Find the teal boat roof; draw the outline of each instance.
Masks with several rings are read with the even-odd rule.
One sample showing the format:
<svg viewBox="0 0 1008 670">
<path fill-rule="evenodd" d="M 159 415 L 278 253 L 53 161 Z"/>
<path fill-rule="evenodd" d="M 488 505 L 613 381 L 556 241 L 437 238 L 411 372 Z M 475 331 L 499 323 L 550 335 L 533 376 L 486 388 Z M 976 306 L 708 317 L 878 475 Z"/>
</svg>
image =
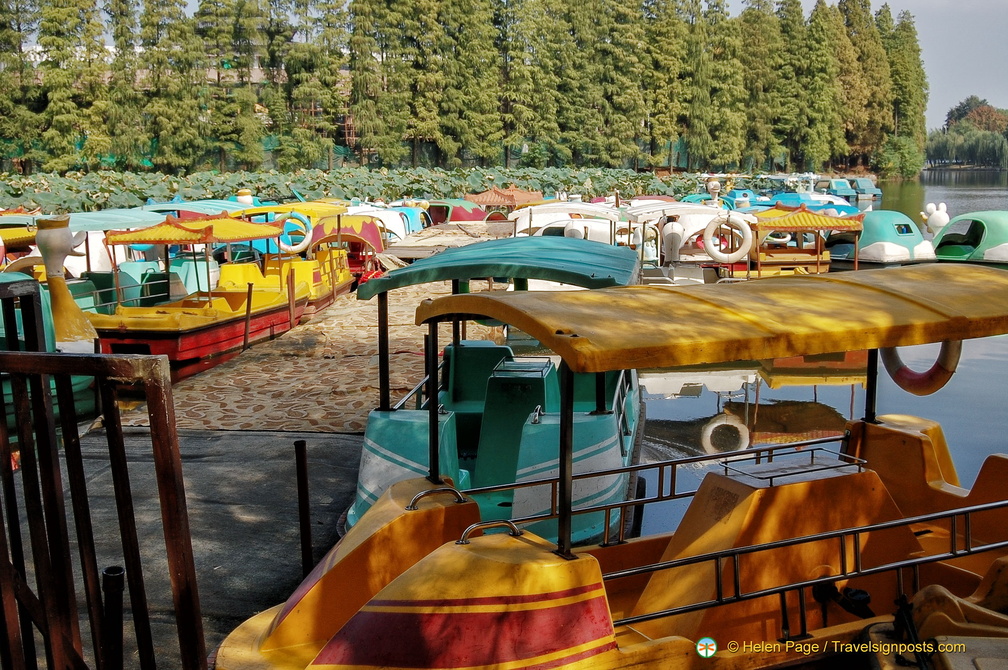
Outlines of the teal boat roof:
<svg viewBox="0 0 1008 670">
<path fill-rule="evenodd" d="M 450 280 L 463 280 L 496 277 L 536 279 L 559 282 L 589 288 L 597 288 L 629 284 L 637 274 L 638 256 L 634 250 L 593 241 L 555 236 L 534 236 L 492 240 L 448 249 L 360 285 L 357 290 L 357 299 L 366 300 L 380 293 L 408 286 Z"/>
<path fill-rule="evenodd" d="M 130 209 L 110 209 L 91 212 L 76 212 L 70 214 L 69 227 L 72 232 L 79 232 L 125 230 L 150 227 L 164 221 L 166 215 L 162 213 L 145 211 L 131 207 Z"/>
<path fill-rule="evenodd" d="M 1002 210 L 987 210 L 961 214 L 951 219 L 949 223 L 943 230 L 947 229 L 951 230 L 948 225 L 962 221 L 978 221 L 995 230 L 1008 230 L 1008 211 Z"/>
<path fill-rule="evenodd" d="M 170 213 L 177 211 L 183 211 L 204 214 L 221 214 L 222 212 L 231 213 L 248 208 L 249 205 L 230 200 L 220 199 L 203 199 L 191 201 L 156 203 L 145 205 L 139 208 L 146 211 Z"/>
</svg>

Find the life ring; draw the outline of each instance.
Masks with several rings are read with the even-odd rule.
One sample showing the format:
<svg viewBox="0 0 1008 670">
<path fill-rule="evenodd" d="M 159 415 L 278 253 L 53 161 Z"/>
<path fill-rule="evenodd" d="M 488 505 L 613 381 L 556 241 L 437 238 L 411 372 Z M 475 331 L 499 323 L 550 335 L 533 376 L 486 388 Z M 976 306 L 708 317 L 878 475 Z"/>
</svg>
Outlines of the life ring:
<svg viewBox="0 0 1008 670">
<path fill-rule="evenodd" d="M 308 249 L 312 241 L 312 225 L 310 221 L 306 216 L 296 212 L 289 212 L 279 215 L 273 222 L 282 226 L 288 219 L 292 219 L 300 224 L 304 231 L 304 236 L 302 240 L 296 244 L 290 245 L 283 241 L 283 236 L 279 237 L 277 241 L 279 249 L 287 253 L 299 254 Z"/>
<path fill-rule="evenodd" d="M 960 358 L 962 347 L 962 340 L 942 341 L 940 351 L 935 363 L 926 372 L 915 372 L 904 364 L 895 348 L 886 348 L 880 349 L 881 359 L 886 370 L 895 383 L 902 389 L 915 395 L 922 396 L 931 394 L 942 388 L 950 379 L 957 367 Z"/>
<path fill-rule="evenodd" d="M 749 446 L 750 435 L 748 427 L 738 416 L 725 412 L 711 418 L 703 427 L 700 440 L 704 451 L 709 454 L 743 450 Z M 723 426 L 734 428 L 738 438 L 733 445 L 729 443 L 727 448 L 720 448 L 714 445 L 713 440 L 714 431 Z"/>
<path fill-rule="evenodd" d="M 752 245 L 753 237 L 752 229 L 745 220 L 735 214 L 730 214 L 724 218 L 719 216 L 711 220 L 706 227 L 703 234 L 704 250 L 715 261 L 728 264 L 737 262 L 749 254 Z M 729 254 L 722 252 L 714 240 L 715 231 L 720 227 L 725 225 L 734 229 L 741 235 L 742 239 L 738 249 Z"/>
</svg>

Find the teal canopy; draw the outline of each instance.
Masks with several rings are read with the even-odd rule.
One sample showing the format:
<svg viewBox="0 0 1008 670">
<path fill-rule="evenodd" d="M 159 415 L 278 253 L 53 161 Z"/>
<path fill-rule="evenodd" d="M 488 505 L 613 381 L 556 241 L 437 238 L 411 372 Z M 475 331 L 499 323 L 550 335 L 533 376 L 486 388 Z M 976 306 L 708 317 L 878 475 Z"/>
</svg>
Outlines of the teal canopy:
<svg viewBox="0 0 1008 670">
<path fill-rule="evenodd" d="M 628 247 L 621 247 L 593 241 L 556 236 L 534 236 L 492 240 L 448 249 L 360 285 L 357 289 L 357 298 L 365 301 L 375 295 L 408 286 L 450 280 L 465 281 L 484 278 L 533 279 L 558 282 L 588 288 L 598 288 L 630 284 L 636 278 L 639 260 L 636 252 Z"/>
</svg>

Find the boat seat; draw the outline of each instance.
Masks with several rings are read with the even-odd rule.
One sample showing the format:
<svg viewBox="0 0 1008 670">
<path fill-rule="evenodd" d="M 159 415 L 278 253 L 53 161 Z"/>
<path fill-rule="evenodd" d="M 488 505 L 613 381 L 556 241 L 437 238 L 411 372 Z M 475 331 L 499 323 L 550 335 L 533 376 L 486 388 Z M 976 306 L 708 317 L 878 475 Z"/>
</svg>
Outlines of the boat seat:
<svg viewBox="0 0 1008 670">
<path fill-rule="evenodd" d="M 505 360 L 495 369 L 488 381 L 474 477 L 475 486 L 488 486 L 515 482 L 523 429 L 528 415 L 540 406 L 544 412 L 557 412 L 559 408 L 559 383 L 556 369 L 548 358 L 529 360 Z"/>
<path fill-rule="evenodd" d="M 441 402 L 447 410 L 455 412 L 460 446 L 467 444 L 478 444 L 487 389 L 487 381 L 496 367 L 503 361 L 514 359 L 511 348 L 488 341 L 477 341 L 473 340 L 447 345 L 444 350 L 445 370 L 445 391 L 442 395 Z"/>
<path fill-rule="evenodd" d="M 218 261 L 212 259 L 207 263 L 206 259 L 196 259 L 188 257 L 177 257 L 170 261 L 169 268 L 172 272 L 177 273 L 181 279 L 188 293 L 192 293 L 202 290 L 204 291 L 217 285 L 220 273 Z"/>
<path fill-rule="evenodd" d="M 281 285 L 278 276 L 265 277 L 257 264 L 253 263 L 241 263 L 231 262 L 220 265 L 220 274 L 218 284 L 221 288 L 245 288 L 250 282 L 257 288 L 268 288 L 279 289 Z"/>
<path fill-rule="evenodd" d="M 180 276 L 173 272 L 157 272 L 151 271 L 144 274 L 141 280 L 140 289 L 139 305 L 145 307 L 153 306 L 184 298 L 188 294 Z"/>
</svg>

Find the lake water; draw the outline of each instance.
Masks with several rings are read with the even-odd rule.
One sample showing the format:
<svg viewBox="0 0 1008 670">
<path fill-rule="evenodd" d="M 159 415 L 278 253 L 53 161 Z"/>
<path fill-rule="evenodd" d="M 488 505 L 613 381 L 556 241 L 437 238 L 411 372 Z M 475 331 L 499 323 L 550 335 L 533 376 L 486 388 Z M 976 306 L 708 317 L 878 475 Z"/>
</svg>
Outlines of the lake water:
<svg viewBox="0 0 1008 670">
<path fill-rule="evenodd" d="M 820 436 L 825 432 L 842 433 L 845 420 L 864 416 L 865 391 L 857 360 L 821 366 L 833 369 L 812 379 L 809 370 L 786 365 L 742 366 L 735 370 L 709 371 L 651 381 L 645 378 L 647 409 L 644 460 L 659 460 L 727 450 L 752 444 L 769 444 Z M 959 368 L 948 384 L 932 396 L 918 397 L 899 389 L 882 369 L 879 375 L 877 413 L 913 414 L 940 422 L 951 450 L 962 485 L 970 487 L 985 457 L 992 453 L 1008 453 L 1008 438 L 1003 421 L 1006 414 L 1003 387 L 1008 374 L 1008 336 L 964 341 Z M 919 182 L 882 182 L 882 208 L 901 211 L 917 221 L 928 202 L 945 202 L 951 215 L 990 209 L 1008 209 L 1008 172 L 926 172 Z M 902 360 L 915 370 L 927 369 L 936 359 L 939 344 L 900 349 Z M 644 533 L 662 531 L 672 512 L 668 508 L 659 515 L 644 515 Z M 698 484 L 705 471 L 699 467 L 687 475 Z"/>
</svg>

